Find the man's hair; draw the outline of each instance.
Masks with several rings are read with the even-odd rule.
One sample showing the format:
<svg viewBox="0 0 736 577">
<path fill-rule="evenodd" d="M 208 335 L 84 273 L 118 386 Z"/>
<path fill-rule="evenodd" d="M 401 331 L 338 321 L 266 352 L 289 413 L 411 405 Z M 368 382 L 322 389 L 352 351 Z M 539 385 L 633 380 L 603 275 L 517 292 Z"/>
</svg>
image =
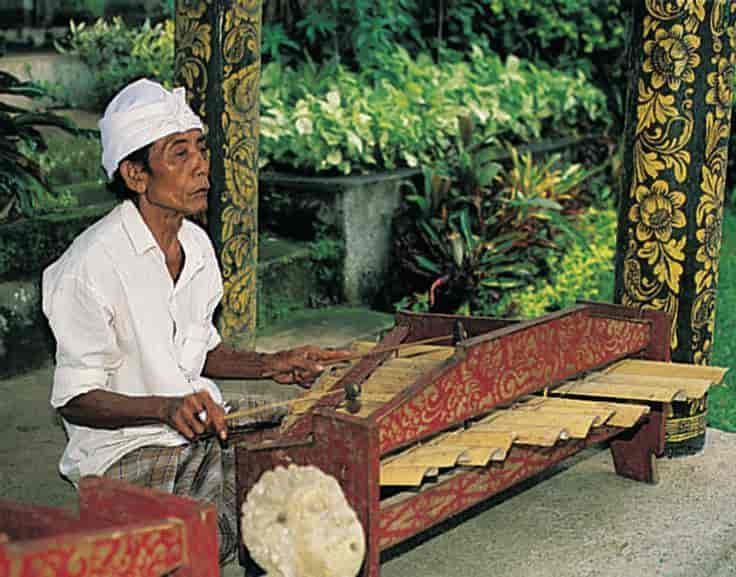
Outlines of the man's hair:
<svg viewBox="0 0 736 577">
<path fill-rule="evenodd" d="M 128 161 L 142 164 L 145 171 L 150 173 L 151 169 L 149 161 L 149 155 L 152 143 L 136 150 L 125 157 L 120 163 L 114 173 L 112 181 L 108 183 L 108 189 L 117 196 L 120 200 L 131 200 L 135 201 L 138 197 L 138 193 L 128 188 L 120 172 L 119 166 L 123 162 Z"/>
</svg>

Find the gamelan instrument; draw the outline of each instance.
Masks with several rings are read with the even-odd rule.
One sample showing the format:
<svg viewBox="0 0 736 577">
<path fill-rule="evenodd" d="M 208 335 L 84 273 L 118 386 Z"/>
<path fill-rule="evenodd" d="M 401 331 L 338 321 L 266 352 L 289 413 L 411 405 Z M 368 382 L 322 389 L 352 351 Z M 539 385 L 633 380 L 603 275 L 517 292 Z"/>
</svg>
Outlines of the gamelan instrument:
<svg viewBox="0 0 736 577">
<path fill-rule="evenodd" d="M 394 328 L 377 343 L 354 343 L 355 359 L 343 366 L 332 367 L 303 399 L 292 403 L 281 425 L 244 434 L 235 440 L 239 505 L 264 471 L 291 464 L 313 465 L 336 478 L 362 523 L 368 540 L 363 575 L 378 577 L 381 552 L 598 442 L 609 441 L 617 474 L 641 481 L 656 482 L 656 457 L 665 453 L 667 419 L 674 403 L 702 406 L 709 386 L 723 379 L 724 369 L 670 363 L 670 320 L 664 312 L 635 310 L 615 305 L 588 303 L 529 321 L 430 314 L 398 313 Z M 699 428 L 701 420 L 686 425 Z"/>
<path fill-rule="evenodd" d="M 78 513 L 64 508 L 54 508 L 0 500 L 0 577 L 90 577 L 103 575 L 107 577 L 195 577 L 219 575 L 217 529 L 217 513 L 214 505 L 102 477 L 91 476 L 82 478 L 78 487 Z"/>
</svg>

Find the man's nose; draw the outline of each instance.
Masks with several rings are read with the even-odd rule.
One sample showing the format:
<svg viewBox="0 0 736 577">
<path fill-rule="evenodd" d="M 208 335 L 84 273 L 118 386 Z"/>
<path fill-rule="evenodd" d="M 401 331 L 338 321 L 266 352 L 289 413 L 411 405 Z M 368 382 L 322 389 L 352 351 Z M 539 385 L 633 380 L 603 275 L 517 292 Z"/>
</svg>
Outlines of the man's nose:
<svg viewBox="0 0 736 577">
<path fill-rule="evenodd" d="M 208 151 L 202 151 L 204 152 L 199 152 L 199 156 L 196 168 L 197 175 L 202 175 L 209 176 L 210 166 L 209 155 Z"/>
</svg>

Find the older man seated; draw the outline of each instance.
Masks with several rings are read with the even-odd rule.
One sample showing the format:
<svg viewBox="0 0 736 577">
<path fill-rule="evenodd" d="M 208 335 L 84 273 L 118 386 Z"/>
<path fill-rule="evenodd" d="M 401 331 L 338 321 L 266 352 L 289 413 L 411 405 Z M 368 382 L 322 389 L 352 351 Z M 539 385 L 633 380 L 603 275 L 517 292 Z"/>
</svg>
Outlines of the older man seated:
<svg viewBox="0 0 736 577">
<path fill-rule="evenodd" d="M 59 466 L 62 474 L 74 483 L 83 475 L 103 475 L 211 502 L 218 508 L 221 564 L 230 560 L 236 551 L 237 524 L 233 451 L 221 443 L 228 437 L 222 395 L 215 383 L 204 377 L 272 378 L 280 382 L 306 383 L 324 369 L 320 363 L 339 358 L 345 353 L 307 347 L 271 354 L 238 351 L 225 347 L 211 319 L 224 291 L 213 246 L 204 231 L 186 218 L 206 210 L 210 188 L 208 155 L 202 123 L 186 103 L 183 88 L 169 92 L 159 84 L 143 79 L 126 86 L 110 103 L 100 123 L 103 152 L 102 163 L 116 190 L 125 200 L 82 234 L 43 274 L 43 308 L 57 341 L 56 367 L 50 403 L 60 411 L 69 440 Z M 199 438 L 208 431 L 217 434 Z"/>
</svg>

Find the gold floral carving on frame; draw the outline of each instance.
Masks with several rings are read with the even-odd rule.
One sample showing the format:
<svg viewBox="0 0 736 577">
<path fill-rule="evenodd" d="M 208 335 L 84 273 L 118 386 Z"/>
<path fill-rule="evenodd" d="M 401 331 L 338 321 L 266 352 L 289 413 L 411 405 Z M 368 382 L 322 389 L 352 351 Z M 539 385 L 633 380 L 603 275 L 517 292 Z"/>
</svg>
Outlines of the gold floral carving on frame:
<svg viewBox="0 0 736 577">
<path fill-rule="evenodd" d="M 671 1 L 647 0 L 643 26 L 644 40 L 643 44 L 644 60 L 638 84 L 636 116 L 637 120 L 633 145 L 633 175 L 629 194 L 633 201 L 628 214 L 627 246 L 624 262 L 624 287 L 623 304 L 642 308 L 663 309 L 677 319 L 686 237 L 686 220 L 683 209 L 687 196 L 662 177 L 665 171 L 671 171 L 676 183 L 684 183 L 691 160 L 690 151 L 686 148 L 692 137 L 694 119 L 692 113 L 695 71 L 700 62 L 698 51 L 700 46 L 699 27 L 705 14 L 692 3 L 681 3 L 677 8 Z M 674 349 L 677 345 L 677 331 L 673 328 L 670 343 Z M 685 26 L 681 22 L 684 12 L 688 12 Z"/>
<path fill-rule="evenodd" d="M 511 400 L 551 382 L 562 375 L 571 376 L 585 369 L 643 349 L 650 340 L 649 326 L 641 323 L 590 317 L 582 311 L 531 328 L 506 335 L 502 338 L 480 343 L 467 351 L 463 359 L 450 367 L 435 380 L 397 407 L 379 418 L 379 443 L 381 452 L 428 433 L 433 428 L 443 428 Z"/>
<path fill-rule="evenodd" d="M 20 549 L 20 554 L 9 551 L 7 568 L 10 576 L 25 574 L 22 570 L 30 565 L 33 569 L 34 575 L 92 577 L 103 575 L 119 576 L 126 575 L 156 575 L 167 574 L 188 563 L 188 554 L 186 548 L 186 532 L 182 521 L 174 520 L 162 525 L 141 528 L 128 532 L 113 529 L 100 531 L 98 535 L 90 535 L 76 542 L 52 544 L 50 551 L 34 553 L 29 562 L 27 549 Z"/>
</svg>

